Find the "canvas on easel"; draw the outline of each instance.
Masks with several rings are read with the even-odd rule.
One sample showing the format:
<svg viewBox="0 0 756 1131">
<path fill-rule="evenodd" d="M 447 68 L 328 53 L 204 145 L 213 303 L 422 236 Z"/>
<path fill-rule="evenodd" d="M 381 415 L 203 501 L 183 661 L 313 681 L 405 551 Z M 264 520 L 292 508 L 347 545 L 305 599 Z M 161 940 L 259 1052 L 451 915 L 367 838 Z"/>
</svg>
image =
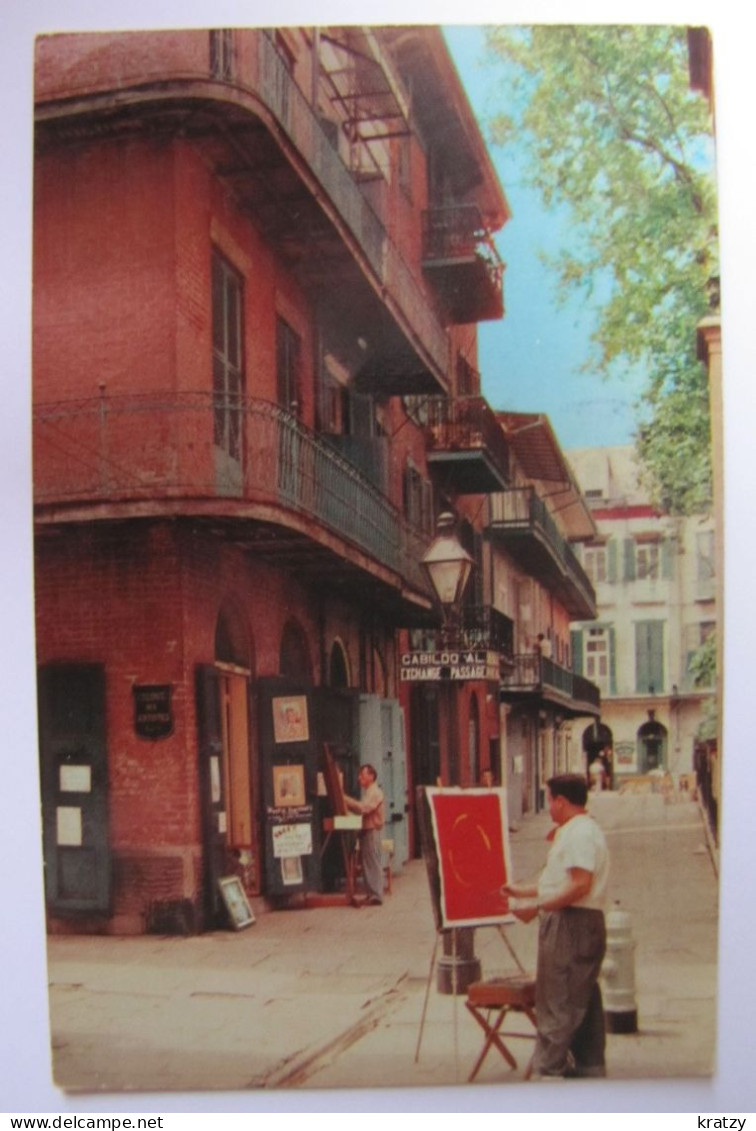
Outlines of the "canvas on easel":
<svg viewBox="0 0 756 1131">
<path fill-rule="evenodd" d="M 511 878 L 506 791 L 501 788 L 445 788 L 427 787 L 425 791 L 430 812 L 433 847 L 438 866 L 439 924 L 441 928 L 494 925 L 515 921 L 502 888 Z"/>
</svg>

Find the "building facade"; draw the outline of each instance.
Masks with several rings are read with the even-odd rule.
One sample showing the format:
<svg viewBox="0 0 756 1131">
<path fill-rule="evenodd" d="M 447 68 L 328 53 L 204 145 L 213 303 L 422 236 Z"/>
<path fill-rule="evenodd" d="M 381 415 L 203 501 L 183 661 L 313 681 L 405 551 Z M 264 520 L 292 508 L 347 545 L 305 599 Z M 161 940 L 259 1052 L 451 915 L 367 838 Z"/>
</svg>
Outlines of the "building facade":
<svg viewBox="0 0 756 1131">
<path fill-rule="evenodd" d="M 348 792 L 356 792 L 358 764 L 372 761 L 384 790 L 394 871 L 421 850 L 414 803 L 418 784 L 508 784 L 515 818 L 542 805 L 547 774 L 574 763 L 567 720 L 597 714 L 598 690 L 571 670 L 569 619 L 596 613 L 591 586 L 568 543 L 594 531 L 546 421 L 494 413 L 481 395 L 475 323 L 503 315 L 503 268 L 491 237 L 508 219 L 507 204 L 439 29 L 339 27 L 60 35 L 38 40 L 36 75 L 33 363 L 36 596 L 40 750 L 46 893 L 49 930 L 119 933 L 208 929 L 226 922 L 218 880 L 238 876 L 248 895 L 295 903 L 340 890 L 345 876 L 340 846 L 324 825 L 332 810 L 326 749 Z M 439 612 L 421 562 L 441 512 L 450 512 L 475 568 L 451 635 L 439 636 Z"/>
<path fill-rule="evenodd" d="M 351 791 L 360 760 L 374 761 L 386 790 L 396 869 L 413 850 L 412 807 L 411 727 L 401 707 L 395 632 L 434 624 L 438 616 L 420 562 L 440 508 L 471 509 L 470 539 L 479 538 L 481 524 L 463 493 L 507 482 L 486 437 L 496 432 L 494 416 L 480 396 L 474 322 L 503 313 L 503 269 L 489 236 L 508 219 L 507 205 L 439 31 L 432 29 L 352 28 L 63 35 L 37 41 L 34 260 L 34 455 L 39 722 L 47 902 L 50 930 L 121 932 L 204 928 L 224 922 L 218 878 L 239 874 L 249 894 L 285 899 L 327 890 L 339 882 L 340 853 L 325 841 L 322 748 L 327 743 Z M 485 680 L 456 688 L 458 696 L 479 701 L 476 767 L 455 763 L 453 734 L 437 721 L 446 780 L 465 781 L 486 767 L 499 713 L 485 709 Z M 458 481 L 460 446 L 483 464 L 488 480 Z M 428 421 L 417 417 L 418 397 L 432 414 L 436 447 L 428 449 Z"/>
<path fill-rule="evenodd" d="M 573 649 L 576 665 L 601 691 L 601 723 L 597 730 L 586 728 L 581 741 L 588 757 L 600 750 L 611 750 L 614 784 L 625 778 L 662 770 L 675 776 L 692 774 L 695 741 L 705 704 L 713 698 L 715 686 L 698 684 L 692 658 L 716 629 L 717 548 L 713 515 L 674 517 L 658 512 L 642 485 L 632 446 L 569 452 L 570 461 L 592 510 L 598 534 L 581 548 L 582 562 L 597 591 L 598 615 L 595 620 L 580 619 L 573 626 Z"/>
<path fill-rule="evenodd" d="M 582 772 L 585 761 L 576 734 L 599 715 L 600 697 L 596 684 L 582 674 L 573 654 L 570 624 L 575 617 L 596 616 L 596 595 L 577 555 L 575 546 L 596 535 L 594 523 L 546 416 L 540 414 L 500 413 L 499 419 L 515 455 L 515 468 L 510 488 L 491 499 L 488 529 L 492 547 L 492 580 L 501 607 L 512 620 L 514 645 L 511 660 L 504 670 L 500 697 L 506 743 L 504 753 L 511 820 L 545 806 L 545 781 L 558 772 Z"/>
<path fill-rule="evenodd" d="M 419 784 L 433 784 L 438 780 L 473 785 L 488 782 L 505 785 L 511 822 L 545 806 L 545 783 L 555 772 L 582 771 L 586 763 L 575 730 L 599 716 L 600 700 L 597 686 L 573 669 L 570 623 L 575 616 L 593 617 L 597 614 L 594 590 L 571 544 L 596 536 L 596 527 L 545 415 L 496 412 L 496 426 L 488 448 L 508 470 L 506 484 L 477 479 L 476 491 L 487 485 L 487 495 L 465 499 L 467 512 L 484 516 L 481 533 L 476 535 L 470 522 L 462 521 L 460 534 L 477 565 L 463 599 L 451 657 L 486 666 L 487 682 L 468 681 L 455 693 L 453 662 L 443 666 L 437 629 L 416 628 L 407 634 L 400 659 L 407 714 L 411 721 L 412 763 Z M 447 755 L 456 759 L 453 768 L 444 760 L 443 729 L 457 736 Z M 451 473 L 461 479 L 464 465 L 457 452 Z M 434 437 L 429 438 L 432 462 Z"/>
</svg>

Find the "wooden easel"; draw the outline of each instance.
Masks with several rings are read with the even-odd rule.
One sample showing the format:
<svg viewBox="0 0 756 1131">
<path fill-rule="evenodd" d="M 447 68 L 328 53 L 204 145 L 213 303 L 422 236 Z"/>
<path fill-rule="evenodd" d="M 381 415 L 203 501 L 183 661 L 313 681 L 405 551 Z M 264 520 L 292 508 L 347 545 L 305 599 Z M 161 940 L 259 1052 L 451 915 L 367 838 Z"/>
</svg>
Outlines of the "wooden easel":
<svg viewBox="0 0 756 1131">
<path fill-rule="evenodd" d="M 430 993 L 436 962 L 438 948 L 442 935 L 442 929 L 437 929 L 427 978 L 423 1005 L 414 1060 L 418 1064 Z M 457 1016 L 456 1001 L 458 996 L 456 981 L 456 931 L 452 928 L 442 928 L 452 931 L 453 982 L 452 989 L 452 995 L 454 999 L 455 1065 L 457 1061 Z M 485 924 L 484 926 L 495 926 L 517 967 L 520 975 L 527 977 L 527 973 L 509 939 L 504 924 Z M 482 1056 L 479 1062 L 474 1071 L 476 1071 L 482 1061 Z M 483 927 L 476 927 L 477 931 Z"/>
<path fill-rule="evenodd" d="M 347 809 L 341 777 L 329 743 L 323 743 L 323 762 L 326 791 L 333 816 L 324 819 L 324 830 L 326 834 L 321 850 L 321 857 L 325 851 L 332 835 L 337 835 L 340 843 L 345 873 L 346 903 L 356 907 L 357 847 L 357 837 L 360 829 L 339 827 L 339 819 L 344 819 L 350 816 Z"/>
<path fill-rule="evenodd" d="M 431 892 L 431 902 L 436 925 L 436 934 L 431 957 L 415 1054 L 415 1064 L 419 1059 L 432 981 L 436 963 L 439 941 L 444 930 L 452 930 L 452 958 L 454 1010 L 453 1014 L 455 1061 L 455 1074 L 459 1075 L 457 991 L 456 979 L 457 969 L 456 932 L 453 926 L 442 922 L 439 862 L 431 821 L 429 805 L 424 787 L 418 786 L 416 795 L 418 819 L 422 850 L 426 865 Z M 483 1000 L 477 1001 L 468 994 L 465 1004 L 477 1022 L 486 1031 L 486 1040 L 469 1078 L 473 1080 L 492 1045 L 497 1047 L 512 1068 L 517 1064 L 501 1040 L 501 1035 L 526 1036 L 530 1034 L 500 1034 L 501 1025 L 510 1008 L 526 1012 L 534 1025 L 536 1019 L 529 1005 L 520 1005 L 516 993 L 512 1002 L 500 1001 L 492 1005 L 487 999 L 497 995 L 484 992 L 490 989 L 491 983 L 480 982 L 473 985 L 486 988 L 479 993 Z M 495 926 L 518 970 L 517 982 L 533 985 L 506 933 L 506 926 L 502 923 L 483 922 L 475 928 Z M 498 1011 L 493 1024 L 483 1011 L 494 1011 Z M 507 997 L 502 987 L 501 999 Z M 530 995 L 521 994 L 522 1001 Z M 530 1070 L 528 1066 L 526 1079 Z"/>
</svg>

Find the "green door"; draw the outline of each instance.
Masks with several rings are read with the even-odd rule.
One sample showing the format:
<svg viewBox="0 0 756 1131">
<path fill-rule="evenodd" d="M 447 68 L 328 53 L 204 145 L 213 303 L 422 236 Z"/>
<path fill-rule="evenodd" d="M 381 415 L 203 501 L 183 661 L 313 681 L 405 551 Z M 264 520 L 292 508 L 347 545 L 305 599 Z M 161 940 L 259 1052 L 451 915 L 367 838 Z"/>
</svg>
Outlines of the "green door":
<svg viewBox="0 0 756 1131">
<path fill-rule="evenodd" d="M 108 813 L 108 772 L 105 733 L 105 677 L 102 665 L 62 664 L 42 666 L 39 671 L 39 714 L 40 756 L 46 901 L 49 910 L 57 914 L 72 912 L 109 912 L 111 899 L 111 860 Z"/>
</svg>

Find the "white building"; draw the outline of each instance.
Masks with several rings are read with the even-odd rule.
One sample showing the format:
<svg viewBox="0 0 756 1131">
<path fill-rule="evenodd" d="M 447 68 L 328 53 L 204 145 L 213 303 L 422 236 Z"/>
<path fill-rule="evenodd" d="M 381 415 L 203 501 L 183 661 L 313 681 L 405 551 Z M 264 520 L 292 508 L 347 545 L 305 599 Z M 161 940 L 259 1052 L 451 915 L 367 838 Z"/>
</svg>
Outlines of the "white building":
<svg viewBox="0 0 756 1131">
<path fill-rule="evenodd" d="M 601 688 L 601 724 L 587 726 L 581 741 L 588 760 L 597 749 L 612 750 L 614 780 L 663 768 L 676 776 L 693 772 L 693 745 L 705 702 L 713 697 L 714 687 L 697 685 L 690 667 L 691 656 L 716 628 L 715 528 L 713 514 L 677 518 L 661 513 L 652 505 L 641 478 L 632 446 L 571 451 L 567 454 L 590 507 L 598 534 L 577 551 L 597 593 L 598 619 L 572 624 L 573 667 Z"/>
</svg>

